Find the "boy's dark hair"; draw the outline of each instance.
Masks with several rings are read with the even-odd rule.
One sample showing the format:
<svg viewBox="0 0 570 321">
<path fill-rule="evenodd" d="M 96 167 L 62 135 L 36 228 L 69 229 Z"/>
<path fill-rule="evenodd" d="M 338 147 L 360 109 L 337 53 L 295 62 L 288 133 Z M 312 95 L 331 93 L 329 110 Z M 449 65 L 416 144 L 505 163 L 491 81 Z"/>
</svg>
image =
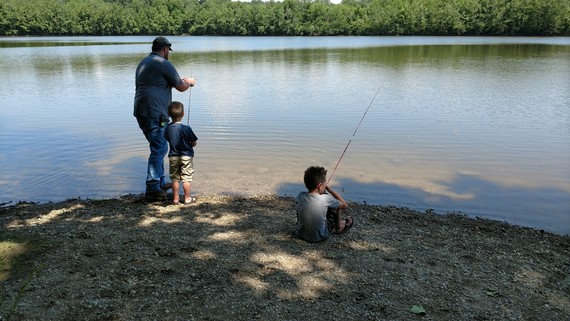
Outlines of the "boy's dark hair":
<svg viewBox="0 0 570 321">
<path fill-rule="evenodd" d="M 177 101 L 174 101 L 169 104 L 168 109 L 168 115 L 175 121 L 182 119 L 182 118 L 184 114 L 184 107 L 182 103 Z"/>
<path fill-rule="evenodd" d="M 304 183 L 307 189 L 310 191 L 315 189 L 319 183 L 322 183 L 326 181 L 326 177 L 327 171 L 325 168 L 317 166 L 312 166 L 308 168 L 307 168 L 304 175 Z"/>
</svg>

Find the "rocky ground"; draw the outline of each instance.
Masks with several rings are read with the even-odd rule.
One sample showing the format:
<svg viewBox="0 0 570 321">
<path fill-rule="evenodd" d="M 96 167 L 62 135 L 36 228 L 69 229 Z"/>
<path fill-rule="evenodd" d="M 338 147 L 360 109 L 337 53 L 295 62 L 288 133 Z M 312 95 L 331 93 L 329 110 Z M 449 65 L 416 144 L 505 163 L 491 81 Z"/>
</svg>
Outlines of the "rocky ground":
<svg viewBox="0 0 570 321">
<path fill-rule="evenodd" d="M 1 242 L 8 245 L 2 264 L 0 319 L 23 320 L 342 320 L 570 320 L 570 237 L 509 225 L 501 222 L 451 215 L 418 212 L 403 208 L 351 204 L 347 214 L 355 217 L 355 226 L 347 233 L 317 244 L 309 244 L 290 236 L 295 220 L 294 199 L 285 197 L 269 196 L 255 197 L 203 196 L 193 205 L 146 204 L 138 194 L 117 199 L 105 200 L 77 200 L 39 205 L 22 203 L 0 209 Z M 11 266 L 19 256 L 26 257 L 19 269 Z"/>
</svg>

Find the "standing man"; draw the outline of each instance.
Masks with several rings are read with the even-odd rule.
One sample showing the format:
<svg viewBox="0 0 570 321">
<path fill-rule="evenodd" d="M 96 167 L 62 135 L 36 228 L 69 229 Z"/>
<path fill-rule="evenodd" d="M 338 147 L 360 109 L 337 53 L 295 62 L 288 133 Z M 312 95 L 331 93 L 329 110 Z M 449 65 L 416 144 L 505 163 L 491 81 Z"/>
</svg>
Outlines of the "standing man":
<svg viewBox="0 0 570 321">
<path fill-rule="evenodd" d="M 164 181 L 164 158 L 168 151 L 168 143 L 164 136 L 166 126 L 169 121 L 167 109 L 172 100 L 172 87 L 183 93 L 197 82 L 192 78 L 181 78 L 173 65 L 168 60 L 171 44 L 167 38 L 161 36 L 153 40 L 152 47 L 152 52 L 139 63 L 136 70 L 136 91 L 134 101 L 134 115 L 144 135 L 149 143 L 150 153 L 148 160 L 145 199 L 149 201 L 163 201 L 167 199 L 166 192 L 172 185 Z"/>
</svg>

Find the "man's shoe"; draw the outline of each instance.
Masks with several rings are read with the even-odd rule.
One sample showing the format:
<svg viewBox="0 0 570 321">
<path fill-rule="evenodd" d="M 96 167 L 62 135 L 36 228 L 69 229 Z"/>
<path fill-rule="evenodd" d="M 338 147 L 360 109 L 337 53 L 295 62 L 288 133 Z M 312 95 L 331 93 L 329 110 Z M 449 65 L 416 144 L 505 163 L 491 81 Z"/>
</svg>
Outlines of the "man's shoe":
<svg viewBox="0 0 570 321">
<path fill-rule="evenodd" d="M 165 191 L 161 189 L 162 190 L 151 191 L 147 191 L 145 194 L 145 200 L 151 202 L 163 201 L 167 200 L 167 195 Z"/>
<path fill-rule="evenodd" d="M 165 191 L 166 191 L 172 188 L 172 183 L 168 182 L 170 183 L 166 183 L 160 188 Z"/>
</svg>

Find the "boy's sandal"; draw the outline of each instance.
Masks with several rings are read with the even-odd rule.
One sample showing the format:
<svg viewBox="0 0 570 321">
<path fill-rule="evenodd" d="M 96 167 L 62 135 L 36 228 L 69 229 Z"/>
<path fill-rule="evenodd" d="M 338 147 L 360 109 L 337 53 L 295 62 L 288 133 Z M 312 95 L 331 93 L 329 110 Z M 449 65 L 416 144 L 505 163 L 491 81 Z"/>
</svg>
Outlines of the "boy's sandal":
<svg viewBox="0 0 570 321">
<path fill-rule="evenodd" d="M 190 204 L 196 202 L 196 198 L 194 197 L 190 197 L 190 201 L 185 201 L 184 203 L 185 205 Z"/>
<path fill-rule="evenodd" d="M 345 220 L 345 227 L 340 231 L 335 231 L 334 234 L 339 235 L 344 234 L 346 232 L 353 226 L 354 222 L 354 218 L 350 217 L 352 218 L 352 221 L 349 225 L 349 220 L 347 217 Z"/>
<path fill-rule="evenodd" d="M 196 200 L 196 198 L 195 197 L 191 197 L 189 202 L 175 202 L 171 203 L 175 206 L 182 205 L 187 205 L 195 202 Z"/>
</svg>

